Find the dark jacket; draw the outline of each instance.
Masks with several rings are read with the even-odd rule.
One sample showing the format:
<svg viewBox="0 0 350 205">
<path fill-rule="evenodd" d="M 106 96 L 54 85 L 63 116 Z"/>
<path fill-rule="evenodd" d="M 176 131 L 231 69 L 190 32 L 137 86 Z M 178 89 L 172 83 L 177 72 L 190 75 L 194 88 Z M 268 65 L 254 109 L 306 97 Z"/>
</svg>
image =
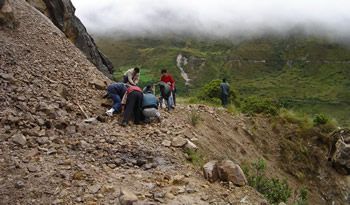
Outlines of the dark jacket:
<svg viewBox="0 0 350 205">
<path fill-rule="evenodd" d="M 224 82 L 220 84 L 220 95 L 223 96 L 228 96 L 230 91 L 230 85 L 228 83 L 224 83 Z"/>
<path fill-rule="evenodd" d="M 164 90 L 161 90 L 161 97 L 162 97 L 167 100 L 169 98 L 171 94 L 171 87 L 166 83 L 162 81 L 158 83 L 160 87 L 163 87 L 164 85 Z"/>
<path fill-rule="evenodd" d="M 127 86 L 122 83 L 113 83 L 107 87 L 107 93 L 116 94 L 114 95 L 119 95 L 121 99 L 124 95 L 128 86 Z"/>
<path fill-rule="evenodd" d="M 143 98 L 142 109 L 150 108 L 154 108 L 158 109 L 158 100 L 152 93 L 148 92 L 146 92 Z"/>
</svg>

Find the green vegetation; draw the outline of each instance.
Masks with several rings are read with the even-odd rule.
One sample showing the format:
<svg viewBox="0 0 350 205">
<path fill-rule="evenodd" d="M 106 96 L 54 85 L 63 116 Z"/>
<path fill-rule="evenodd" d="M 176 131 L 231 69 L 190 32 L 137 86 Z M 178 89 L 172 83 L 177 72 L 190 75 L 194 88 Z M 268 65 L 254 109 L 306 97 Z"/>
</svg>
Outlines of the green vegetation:
<svg viewBox="0 0 350 205">
<path fill-rule="evenodd" d="M 193 150 L 186 148 L 184 148 L 184 154 L 185 152 L 188 156 L 187 159 L 196 166 L 201 167 L 205 164 L 205 154 L 202 152 L 198 150 Z"/>
<path fill-rule="evenodd" d="M 243 113 L 252 114 L 258 114 L 262 113 L 274 116 L 275 115 L 277 115 L 278 111 L 277 101 L 276 103 L 274 100 L 267 98 L 261 98 L 254 96 L 250 97 L 248 97 L 242 104 L 242 105 L 241 109 Z"/>
<path fill-rule="evenodd" d="M 296 199 L 295 199 L 293 204 L 296 205 L 308 205 L 308 201 L 307 196 L 308 195 L 306 187 L 302 187 L 299 192 L 299 193 L 294 194 L 297 196 Z"/>
<path fill-rule="evenodd" d="M 150 39 L 151 38 L 137 39 L 115 40 L 111 38 L 95 37 L 97 45 L 111 60 L 119 72 L 136 65 L 145 70 L 141 78 L 144 84 L 153 83 L 160 78 L 160 70 L 166 68 L 176 81 L 179 96 L 193 96 L 199 92 L 204 85 L 215 79 L 227 78 L 232 88 L 238 91 L 241 97 L 257 96 L 263 98 L 270 98 L 278 100 L 283 107 L 312 115 L 323 112 L 336 119 L 343 125 L 349 125 L 350 105 L 350 84 L 348 80 L 350 76 L 350 49 L 346 47 L 313 38 L 305 38 L 287 37 L 282 39 L 272 38 L 265 38 L 255 39 L 233 43 L 229 41 L 216 41 L 205 39 L 193 39 L 175 36 L 166 38 Z M 176 65 L 176 58 L 179 53 L 186 58 L 188 63 L 183 66 L 191 81 L 191 86 L 187 86 Z M 218 103 L 215 99 L 213 103 Z"/>
<path fill-rule="evenodd" d="M 317 126 L 323 125 L 327 124 L 330 120 L 330 117 L 326 114 L 322 114 L 322 113 L 320 114 L 316 114 L 313 120 L 314 125 Z"/>
<path fill-rule="evenodd" d="M 266 162 L 260 159 L 259 158 L 256 162 L 252 163 L 252 173 L 251 173 L 249 168 L 247 167 L 243 168 L 243 170 L 248 180 L 248 184 L 259 192 L 263 194 L 270 202 L 270 203 L 277 204 L 281 202 L 287 202 L 287 201 L 291 194 L 291 191 L 289 187 L 286 179 L 285 179 L 281 181 L 280 179 L 273 177 L 266 177 L 265 172 L 267 164 Z"/>
<path fill-rule="evenodd" d="M 198 113 L 194 110 L 192 110 L 190 115 L 189 116 L 189 120 L 191 125 L 195 127 L 196 126 L 202 121 L 202 119 L 199 113 Z"/>
</svg>

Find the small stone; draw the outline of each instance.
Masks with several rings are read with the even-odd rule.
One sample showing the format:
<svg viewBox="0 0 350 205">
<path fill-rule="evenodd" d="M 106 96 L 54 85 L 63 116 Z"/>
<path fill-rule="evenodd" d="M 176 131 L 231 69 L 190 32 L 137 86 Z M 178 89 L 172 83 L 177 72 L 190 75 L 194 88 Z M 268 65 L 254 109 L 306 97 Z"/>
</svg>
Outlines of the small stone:
<svg viewBox="0 0 350 205">
<path fill-rule="evenodd" d="M 187 141 L 185 138 L 181 137 L 176 137 L 174 138 L 173 139 L 171 145 L 174 147 L 182 147 L 186 145 Z"/>
<path fill-rule="evenodd" d="M 90 193 L 94 194 L 98 192 L 101 188 L 102 186 L 98 184 L 94 184 L 96 185 L 89 186 L 88 189 Z"/>
<path fill-rule="evenodd" d="M 203 196 L 202 195 L 201 200 L 206 201 L 210 200 L 208 199 L 210 198 L 206 195 L 207 196 Z"/>
<path fill-rule="evenodd" d="M 33 165 L 28 165 L 27 167 L 28 171 L 32 173 L 40 171 L 38 170 L 40 169 L 35 166 Z"/>
<path fill-rule="evenodd" d="M 138 198 L 136 195 L 131 192 L 130 192 L 126 190 L 121 190 L 120 192 L 121 194 L 119 198 L 119 201 L 120 205 L 133 205 L 134 202 L 137 202 Z"/>
<path fill-rule="evenodd" d="M 52 148 L 47 151 L 47 155 L 49 155 L 57 153 L 57 150 L 54 148 Z"/>
<path fill-rule="evenodd" d="M 23 146 L 26 145 L 27 141 L 23 134 L 14 134 L 16 135 L 12 136 L 12 141 L 16 144 Z"/>
<path fill-rule="evenodd" d="M 49 142 L 49 138 L 47 137 L 39 137 L 41 138 L 37 138 L 37 141 L 39 145 L 42 145 L 50 143 Z"/>
<path fill-rule="evenodd" d="M 15 187 L 18 189 L 23 188 L 25 186 L 23 182 L 21 181 L 19 181 L 15 183 Z"/>
<path fill-rule="evenodd" d="M 166 147 L 170 147 L 171 145 L 171 141 L 167 140 L 164 140 L 162 143 L 162 145 Z"/>
<path fill-rule="evenodd" d="M 174 182 L 172 183 L 175 185 L 179 184 L 183 184 L 185 177 L 184 175 L 177 175 L 173 177 Z"/>
<path fill-rule="evenodd" d="M 194 143 L 189 140 L 187 140 L 187 142 L 185 146 L 185 148 L 186 148 L 193 151 L 197 150 L 198 148 Z"/>
<path fill-rule="evenodd" d="M 286 205 L 286 203 L 282 202 L 281 202 L 277 205 Z"/>
<path fill-rule="evenodd" d="M 144 169 L 147 170 L 152 168 L 152 163 L 149 163 L 144 165 Z"/>
<path fill-rule="evenodd" d="M 175 197 L 172 193 L 166 193 L 164 197 L 167 199 L 173 200 Z"/>
<path fill-rule="evenodd" d="M 38 150 L 39 149 L 35 148 L 34 149 L 24 152 L 22 156 L 24 159 L 33 157 L 37 155 L 38 154 Z"/>
</svg>

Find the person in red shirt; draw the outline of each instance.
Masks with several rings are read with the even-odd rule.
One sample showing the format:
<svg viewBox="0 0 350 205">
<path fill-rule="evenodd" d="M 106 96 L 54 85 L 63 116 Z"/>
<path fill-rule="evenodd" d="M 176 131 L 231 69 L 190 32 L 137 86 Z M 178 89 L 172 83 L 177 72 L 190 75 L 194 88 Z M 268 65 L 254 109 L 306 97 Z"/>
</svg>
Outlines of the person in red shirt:
<svg viewBox="0 0 350 205">
<path fill-rule="evenodd" d="M 173 101 L 173 105 L 177 106 L 176 105 L 175 96 L 176 92 L 175 81 L 170 74 L 168 74 L 166 69 L 162 69 L 161 72 L 162 75 L 160 80 L 164 82 L 170 86 L 171 88 Z"/>
</svg>

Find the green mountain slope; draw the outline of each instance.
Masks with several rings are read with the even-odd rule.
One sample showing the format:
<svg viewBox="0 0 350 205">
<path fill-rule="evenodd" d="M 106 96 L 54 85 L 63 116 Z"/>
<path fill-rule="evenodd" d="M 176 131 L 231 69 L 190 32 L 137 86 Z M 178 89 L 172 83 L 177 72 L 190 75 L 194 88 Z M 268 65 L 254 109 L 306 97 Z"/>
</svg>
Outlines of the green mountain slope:
<svg viewBox="0 0 350 205">
<path fill-rule="evenodd" d="M 159 39 L 148 39 L 116 40 L 109 38 L 95 37 L 97 45 L 110 59 L 118 71 L 115 75 L 119 75 L 126 69 L 133 66 L 140 66 L 142 70 L 142 84 L 154 82 L 160 78 L 160 69 L 167 68 L 176 80 L 179 93 L 185 95 L 194 92 L 204 84 L 214 79 L 226 77 L 234 88 L 244 97 L 252 95 L 271 97 L 278 99 L 286 106 L 312 114 L 321 112 L 325 112 L 337 118 L 344 123 L 348 122 L 348 118 L 350 103 L 350 49 L 344 46 L 313 38 L 301 39 L 291 37 L 282 39 L 270 38 L 264 38 L 244 41 L 239 43 L 223 41 L 198 40 L 187 38 L 180 38 L 176 37 Z M 179 54 L 181 54 L 180 65 L 188 75 L 191 80 L 189 86 L 187 86 L 176 61 Z"/>
</svg>

